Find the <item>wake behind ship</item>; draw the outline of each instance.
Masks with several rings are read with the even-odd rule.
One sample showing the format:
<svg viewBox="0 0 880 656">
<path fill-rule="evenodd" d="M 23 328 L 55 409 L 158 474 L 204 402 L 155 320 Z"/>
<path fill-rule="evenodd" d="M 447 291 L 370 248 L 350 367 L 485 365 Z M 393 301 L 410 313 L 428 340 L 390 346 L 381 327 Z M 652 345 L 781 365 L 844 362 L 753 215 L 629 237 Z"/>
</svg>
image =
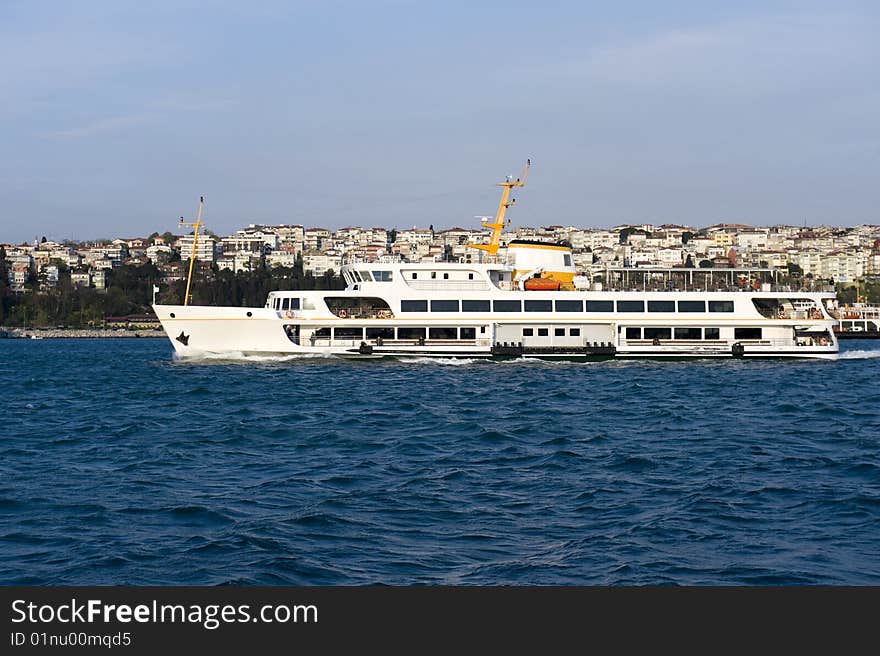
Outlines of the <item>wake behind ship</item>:
<svg viewBox="0 0 880 656">
<path fill-rule="evenodd" d="M 340 269 L 347 285 L 344 291 L 271 291 L 263 308 L 154 305 L 154 309 L 178 356 L 195 357 L 212 354 L 256 354 L 332 355 L 355 358 L 393 356 L 591 360 L 599 358 L 764 358 L 768 357 L 831 358 L 837 354 L 836 319 L 828 309 L 835 306 L 835 293 L 791 291 L 755 277 L 754 285 L 734 286 L 734 271 L 695 269 L 639 270 L 609 270 L 602 285 L 576 275 L 569 245 L 520 240 L 510 241 L 504 258 L 498 255 L 511 188 L 524 186 L 528 165 L 519 178 L 502 182 L 503 194 L 494 221 L 482 224 L 491 230 L 487 244 L 470 244 L 479 256 L 476 262 L 407 262 L 389 256 L 374 262 L 349 261 Z M 708 277 L 730 276 L 730 286 L 709 291 Z M 642 285 L 630 284 L 629 272 L 640 272 Z"/>
</svg>

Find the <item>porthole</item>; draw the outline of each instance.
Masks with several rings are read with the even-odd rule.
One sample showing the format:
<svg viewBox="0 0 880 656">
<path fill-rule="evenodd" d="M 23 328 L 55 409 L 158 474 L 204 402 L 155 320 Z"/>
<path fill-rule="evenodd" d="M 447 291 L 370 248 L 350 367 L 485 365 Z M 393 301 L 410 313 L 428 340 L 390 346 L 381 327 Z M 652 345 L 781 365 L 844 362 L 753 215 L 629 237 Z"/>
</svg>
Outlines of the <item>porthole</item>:
<svg viewBox="0 0 880 656">
<path fill-rule="evenodd" d="M 170 317 L 172 318 L 175 318 L 175 313 L 170 313 Z"/>
<path fill-rule="evenodd" d="M 248 317 L 252 317 L 252 312 L 250 311 L 248 311 L 247 314 Z"/>
</svg>

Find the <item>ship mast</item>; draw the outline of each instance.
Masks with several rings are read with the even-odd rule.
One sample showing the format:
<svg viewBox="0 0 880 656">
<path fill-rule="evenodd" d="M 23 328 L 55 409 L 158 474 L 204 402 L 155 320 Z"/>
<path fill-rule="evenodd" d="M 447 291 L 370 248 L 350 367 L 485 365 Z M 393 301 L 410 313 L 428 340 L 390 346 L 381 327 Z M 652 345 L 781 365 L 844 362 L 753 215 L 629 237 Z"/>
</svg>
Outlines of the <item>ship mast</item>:
<svg viewBox="0 0 880 656">
<path fill-rule="evenodd" d="M 489 244 L 468 244 L 470 247 L 487 252 L 492 256 L 496 255 L 500 245 L 500 236 L 504 227 L 509 224 L 509 220 L 505 222 L 506 209 L 516 203 L 515 199 L 509 199 L 512 187 L 523 187 L 525 183 L 530 167 L 530 159 L 528 159 L 521 174 L 513 181 L 509 175 L 505 182 L 496 183 L 503 188 L 501 199 L 493 222 L 489 223 L 487 218 L 482 219 L 481 226 L 492 230 Z"/>
<path fill-rule="evenodd" d="M 199 229 L 201 226 L 201 219 L 204 202 L 203 196 L 200 196 L 197 218 L 195 223 L 184 222 L 181 216 L 178 226 L 186 226 L 194 228 L 193 242 L 188 271 L 186 290 L 184 300 L 184 306 L 188 305 L 190 297 L 190 290 L 198 240 Z"/>
</svg>

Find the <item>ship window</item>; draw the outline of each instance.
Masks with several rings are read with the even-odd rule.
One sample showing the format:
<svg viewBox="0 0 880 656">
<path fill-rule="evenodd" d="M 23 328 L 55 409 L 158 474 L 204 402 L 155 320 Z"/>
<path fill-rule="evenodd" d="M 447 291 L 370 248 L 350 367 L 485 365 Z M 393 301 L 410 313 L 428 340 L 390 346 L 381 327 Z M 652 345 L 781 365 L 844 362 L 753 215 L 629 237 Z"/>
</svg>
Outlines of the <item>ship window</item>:
<svg viewBox="0 0 880 656">
<path fill-rule="evenodd" d="M 617 301 L 617 312 L 644 312 L 644 301 L 638 300 L 628 300 L 624 301 Z"/>
<path fill-rule="evenodd" d="M 331 329 L 328 327 L 317 328 L 313 333 L 314 338 L 329 338 Z"/>
<path fill-rule="evenodd" d="M 563 255 L 564 261 L 564 266 L 567 267 L 571 267 L 572 265 L 572 258 L 570 254 L 566 253 Z"/>
<path fill-rule="evenodd" d="M 288 310 L 289 308 L 289 298 L 283 298 L 282 300 L 281 309 L 284 310 Z"/>
<path fill-rule="evenodd" d="M 425 339 L 425 328 L 421 327 L 399 327 L 397 330 L 398 339 Z"/>
<path fill-rule="evenodd" d="M 700 300 L 698 301 L 689 300 L 687 301 L 678 301 L 678 312 L 706 312 L 706 306 L 705 301 Z"/>
<path fill-rule="evenodd" d="M 525 337 L 530 337 L 534 336 L 534 329 L 532 328 L 523 328 L 522 331 L 522 336 Z"/>
<path fill-rule="evenodd" d="M 454 327 L 429 327 L 429 339 L 453 340 L 457 338 L 457 329 Z"/>
<path fill-rule="evenodd" d="M 490 300 L 462 300 L 462 312 L 490 312 Z"/>
<path fill-rule="evenodd" d="M 580 328 L 570 328 L 569 331 L 569 336 L 573 337 L 577 337 L 580 336 Z"/>
<path fill-rule="evenodd" d="M 700 340 L 702 337 L 702 332 L 700 328 L 686 327 L 676 327 L 674 330 L 674 339 L 691 340 Z"/>
<path fill-rule="evenodd" d="M 377 271 L 373 270 L 372 274 L 375 281 L 386 282 L 390 282 L 392 279 L 392 271 Z"/>
<path fill-rule="evenodd" d="M 374 318 L 380 310 L 385 311 L 391 311 L 388 303 L 383 299 L 376 297 L 346 296 L 327 296 L 324 299 L 328 309 L 332 314 L 343 317 L 352 318 L 362 317 L 367 318 Z M 309 299 L 303 299 L 305 304 Z M 304 309 L 314 309 L 312 308 L 304 307 Z"/>
<path fill-rule="evenodd" d="M 432 279 L 436 279 L 437 276 L 435 271 L 432 271 L 431 273 L 431 277 Z"/>
<path fill-rule="evenodd" d="M 538 299 L 527 299 L 525 302 L 525 312 L 552 312 L 552 301 L 548 299 L 536 300 Z"/>
<path fill-rule="evenodd" d="M 565 328 L 555 328 L 554 331 L 554 336 L 559 337 L 564 337 L 565 335 Z"/>
<path fill-rule="evenodd" d="M 473 273 L 469 273 L 468 275 L 468 279 L 471 280 L 475 279 L 474 278 L 474 274 Z"/>
<path fill-rule="evenodd" d="M 709 312 L 723 312 L 727 313 L 734 312 L 734 301 L 708 301 L 708 308 Z"/>
<path fill-rule="evenodd" d="M 541 337 L 547 337 L 549 334 L 549 329 L 547 328 L 538 328 L 538 336 Z"/>
<path fill-rule="evenodd" d="M 394 339 L 395 335 L 394 328 L 388 327 L 368 327 L 366 330 L 366 339 L 376 339 L 381 337 L 383 339 Z"/>
<path fill-rule="evenodd" d="M 363 338 L 363 328 L 357 327 L 336 327 L 334 330 L 334 339 L 357 339 L 359 340 Z"/>
<path fill-rule="evenodd" d="M 359 272 L 362 278 L 362 280 L 368 282 L 373 280 L 369 271 L 361 271 Z"/>
<path fill-rule="evenodd" d="M 485 334 L 487 330 L 487 327 L 485 326 L 481 326 L 480 328 L 480 332 L 481 334 Z"/>
<path fill-rule="evenodd" d="M 401 300 L 401 312 L 427 312 L 427 300 Z"/>
<path fill-rule="evenodd" d="M 449 275 L 448 273 L 444 273 L 443 275 L 443 279 L 447 280 L 449 279 Z"/>
<path fill-rule="evenodd" d="M 459 312 L 459 300 L 432 300 L 430 304 L 431 310 L 433 312 Z"/>
<path fill-rule="evenodd" d="M 351 272 L 353 277 L 356 282 L 361 282 L 361 278 L 358 272 L 357 271 L 353 271 Z"/>
<path fill-rule="evenodd" d="M 671 339 L 672 335 L 672 331 L 671 328 L 651 327 L 644 327 L 644 339 Z"/>
<path fill-rule="evenodd" d="M 290 309 L 295 310 L 299 310 L 300 308 L 300 299 L 298 298 L 291 298 L 290 301 Z"/>
<path fill-rule="evenodd" d="M 413 272 L 411 276 L 413 280 L 418 278 L 418 276 L 417 272 Z"/>
<path fill-rule="evenodd" d="M 586 312 L 614 312 L 614 302 L 610 300 L 586 300 Z"/>
<path fill-rule="evenodd" d="M 717 327 L 708 327 L 704 329 L 704 338 L 707 340 L 716 340 L 720 339 L 720 329 Z"/>
<path fill-rule="evenodd" d="M 668 312 L 672 313 L 675 312 L 675 301 L 669 300 L 658 300 L 654 301 L 650 300 L 647 303 L 648 312 Z"/>
<path fill-rule="evenodd" d="M 762 329 L 760 328 L 745 327 L 739 328 L 740 327 L 734 329 L 734 338 L 738 340 L 743 339 L 749 340 L 754 339 L 762 339 Z"/>
<path fill-rule="evenodd" d="M 569 299 L 565 300 L 555 300 L 555 308 L 556 312 L 583 312 L 583 302 L 580 300 L 572 300 Z"/>
<path fill-rule="evenodd" d="M 637 339 L 641 339 L 641 328 L 637 327 L 627 327 L 625 330 L 625 335 L 626 339 L 630 340 Z"/>
<path fill-rule="evenodd" d="M 314 301 L 310 298 L 304 298 L 302 308 L 305 310 L 315 310 L 315 308 Z"/>
<path fill-rule="evenodd" d="M 476 338 L 476 329 L 473 327 L 463 327 L 459 329 L 459 335 L 460 339 L 465 340 L 472 340 Z"/>
<path fill-rule="evenodd" d="M 521 312 L 521 302 L 518 300 L 495 300 L 493 303 L 495 312 Z"/>
</svg>

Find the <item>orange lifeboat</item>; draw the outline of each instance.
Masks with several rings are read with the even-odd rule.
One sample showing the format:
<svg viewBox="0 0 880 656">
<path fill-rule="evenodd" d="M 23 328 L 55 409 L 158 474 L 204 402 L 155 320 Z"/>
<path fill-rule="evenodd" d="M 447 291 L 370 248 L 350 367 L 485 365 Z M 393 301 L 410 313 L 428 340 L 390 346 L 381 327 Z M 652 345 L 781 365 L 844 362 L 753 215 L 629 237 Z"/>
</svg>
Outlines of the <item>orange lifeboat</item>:
<svg viewBox="0 0 880 656">
<path fill-rule="evenodd" d="M 531 278 L 525 281 L 524 286 L 525 290 L 530 291 L 558 291 L 560 288 L 560 281 L 548 278 Z"/>
</svg>

